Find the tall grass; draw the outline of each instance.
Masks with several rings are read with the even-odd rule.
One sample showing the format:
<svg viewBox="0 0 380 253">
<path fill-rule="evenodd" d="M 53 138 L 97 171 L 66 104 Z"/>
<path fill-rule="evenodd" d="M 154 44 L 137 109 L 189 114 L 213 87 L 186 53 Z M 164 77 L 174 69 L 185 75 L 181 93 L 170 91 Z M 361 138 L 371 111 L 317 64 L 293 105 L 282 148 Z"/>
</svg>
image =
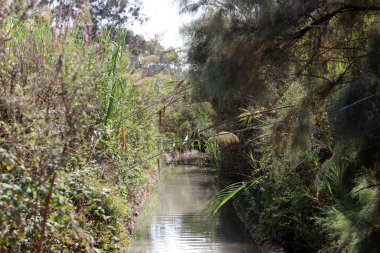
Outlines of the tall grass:
<svg viewBox="0 0 380 253">
<path fill-rule="evenodd" d="M 129 244 L 129 232 L 124 224 L 131 218 L 133 207 L 130 200 L 134 190 L 147 184 L 145 173 L 153 162 L 137 163 L 145 158 L 157 153 L 160 147 L 154 137 L 160 136 L 155 108 L 136 113 L 139 109 L 150 103 L 150 99 L 161 100 L 161 94 L 156 93 L 156 83 L 145 84 L 150 90 L 147 94 L 142 88 L 134 85 L 143 75 L 141 70 L 129 68 L 129 53 L 124 45 L 125 34 L 121 32 L 118 40 L 114 41 L 106 31 L 91 38 L 90 28 L 79 19 L 73 19 L 61 27 L 52 27 L 35 19 L 23 21 L 9 19 L 5 31 L 10 40 L 3 45 L 0 82 L 0 252 L 105 252 L 121 250 Z M 145 120 L 148 114 L 154 115 L 150 120 Z"/>
</svg>

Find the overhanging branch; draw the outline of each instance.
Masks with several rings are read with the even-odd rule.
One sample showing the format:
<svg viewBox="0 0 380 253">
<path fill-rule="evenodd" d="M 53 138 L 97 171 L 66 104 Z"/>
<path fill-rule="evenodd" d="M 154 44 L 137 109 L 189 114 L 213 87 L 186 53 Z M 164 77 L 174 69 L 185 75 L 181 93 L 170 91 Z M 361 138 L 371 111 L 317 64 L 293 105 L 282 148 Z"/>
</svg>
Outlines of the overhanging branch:
<svg viewBox="0 0 380 253">
<path fill-rule="evenodd" d="M 316 27 L 330 20 L 334 17 L 340 14 L 348 12 L 354 12 L 375 11 L 380 11 L 380 5 L 378 4 L 376 5 L 361 6 L 353 5 L 345 5 L 337 9 L 336 10 L 321 17 L 302 29 L 291 36 L 290 39 L 295 40 L 299 39 L 302 37 L 311 30 Z"/>
</svg>

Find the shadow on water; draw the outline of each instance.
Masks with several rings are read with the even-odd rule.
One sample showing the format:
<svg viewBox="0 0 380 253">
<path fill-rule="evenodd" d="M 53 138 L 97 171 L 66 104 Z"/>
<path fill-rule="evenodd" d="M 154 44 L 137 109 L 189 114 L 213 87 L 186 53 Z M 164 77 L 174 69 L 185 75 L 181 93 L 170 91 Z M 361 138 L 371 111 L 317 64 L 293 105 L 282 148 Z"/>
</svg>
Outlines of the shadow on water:
<svg viewBox="0 0 380 253">
<path fill-rule="evenodd" d="M 246 230 L 244 225 L 237 217 L 231 204 L 227 204 L 212 220 L 203 216 L 198 212 L 217 190 L 214 181 L 214 175 L 209 169 L 189 166 L 175 166 L 166 168 L 162 171 L 160 183 L 157 190 L 151 197 L 147 204 L 145 205 L 144 210 L 137 224 L 134 241 L 128 252 L 129 253 L 206 253 L 210 252 L 221 253 L 243 253 L 241 252 L 254 253 L 259 252 Z"/>
</svg>

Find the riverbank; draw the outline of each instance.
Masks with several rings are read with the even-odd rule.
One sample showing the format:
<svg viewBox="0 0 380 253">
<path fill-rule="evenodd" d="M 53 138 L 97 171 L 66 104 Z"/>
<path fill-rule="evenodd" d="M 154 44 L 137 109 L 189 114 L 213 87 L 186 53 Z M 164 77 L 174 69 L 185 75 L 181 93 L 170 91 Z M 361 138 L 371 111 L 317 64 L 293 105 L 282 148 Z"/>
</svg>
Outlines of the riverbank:
<svg viewBox="0 0 380 253">
<path fill-rule="evenodd" d="M 131 237 L 135 230 L 135 225 L 143 207 L 146 202 L 149 198 L 151 194 L 154 190 L 159 180 L 160 170 L 160 162 L 158 162 L 156 166 L 145 170 L 146 176 L 146 183 L 144 187 L 140 187 L 135 190 L 129 194 L 129 197 L 131 205 L 131 217 L 127 220 L 126 225 L 128 231 Z"/>
<path fill-rule="evenodd" d="M 236 200 L 232 202 L 236 212 L 236 214 L 245 225 L 252 237 L 255 241 L 257 245 L 260 249 L 262 253 L 284 253 L 286 252 L 283 247 L 279 244 L 275 242 L 271 241 L 260 241 L 261 236 L 260 233 L 259 226 L 258 228 L 257 222 L 250 220 L 247 209 L 246 208 L 242 203 L 237 200 Z"/>
</svg>

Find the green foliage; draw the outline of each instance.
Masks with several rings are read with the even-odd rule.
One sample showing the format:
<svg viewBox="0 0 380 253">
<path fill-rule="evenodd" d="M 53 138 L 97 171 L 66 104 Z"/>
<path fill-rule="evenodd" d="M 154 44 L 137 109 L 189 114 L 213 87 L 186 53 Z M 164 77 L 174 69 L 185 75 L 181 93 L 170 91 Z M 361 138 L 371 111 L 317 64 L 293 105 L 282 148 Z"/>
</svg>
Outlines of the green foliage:
<svg viewBox="0 0 380 253">
<path fill-rule="evenodd" d="M 7 210 L 11 207 L 12 213 L 2 212 L 2 230 L 5 234 L 1 238 L 2 251 L 12 248 L 15 252 L 34 249 L 39 252 L 54 245 L 43 242 L 60 240 L 66 233 L 73 238 L 80 233 L 80 229 L 75 229 L 75 224 L 72 220 L 73 206 L 67 202 L 66 196 L 58 194 L 56 186 L 64 182 L 64 175 L 75 167 L 80 168 L 86 167 L 83 161 L 89 148 L 89 137 L 94 118 L 94 102 L 92 94 L 92 88 L 100 66 L 95 59 L 99 59 L 91 45 L 86 45 L 76 37 L 75 31 L 67 31 L 67 38 L 60 37 L 44 25 L 35 24 L 31 21 L 18 23 L 12 27 L 11 32 L 14 39 L 7 45 L 1 66 L 3 72 L 1 78 L 1 112 L 0 116 L 2 156 L 1 173 L 6 180 L 1 187 L 3 191 L 12 188 L 18 191 L 9 193 L 15 201 L 1 203 L 0 210 Z M 66 251 L 72 246 L 80 249 L 91 248 L 91 239 L 84 236 L 79 245 L 62 245 Z M 87 52 L 89 57 L 83 58 L 79 56 Z M 78 161 L 76 166 L 71 162 Z M 70 232 L 64 231 L 66 227 Z"/>
<path fill-rule="evenodd" d="M 212 1 L 181 1 L 185 11 L 199 11 L 203 14 L 185 30 L 191 41 L 188 48 L 189 78 L 197 85 L 196 95 L 212 104 L 217 114 L 213 119 L 227 118 L 228 122 L 219 126 L 218 131 L 235 132 L 240 142 L 224 146 L 211 142 L 209 152 L 223 180 L 233 184 L 259 179 L 258 183 L 248 189 L 240 189 L 245 195 L 243 200 L 249 212 L 249 220 L 259 228 L 264 240 L 277 240 L 291 251 L 315 252 L 322 249 L 328 252 L 332 250 L 365 252 L 378 249 L 379 242 L 373 239 L 379 235 L 379 220 L 372 218 L 379 214 L 375 209 L 365 214 L 359 212 L 367 205 L 378 187 L 373 188 L 365 201 L 350 193 L 364 176 L 372 185 L 378 185 L 379 143 L 379 116 L 380 100 L 379 86 L 379 31 L 379 3 L 372 1 L 256 1 L 232 0 Z M 373 206 L 379 206 L 379 201 L 375 197 Z M 360 226 L 354 229 L 356 222 L 361 219 Z"/>
<path fill-rule="evenodd" d="M 257 183 L 257 181 L 253 181 L 253 182 L 244 183 L 240 183 L 240 182 L 232 184 L 226 187 L 222 190 L 215 194 L 213 198 L 207 203 L 202 211 L 204 212 L 208 212 L 212 215 L 210 216 L 215 216 L 221 207 L 227 203 L 227 202 L 233 198 L 239 193 L 245 189 L 247 189 L 251 187 Z"/>
<path fill-rule="evenodd" d="M 336 200 L 335 206 L 328 207 L 323 216 L 317 218 L 317 223 L 321 225 L 328 235 L 331 241 L 333 242 L 331 248 L 325 249 L 329 251 L 338 249 L 342 251 L 353 252 L 376 252 L 378 248 L 373 248 L 369 249 L 367 243 L 371 241 L 370 238 L 377 234 L 376 223 L 376 215 L 374 202 L 378 199 L 379 195 L 376 189 L 368 187 L 370 186 L 366 179 L 362 179 L 353 189 L 350 195 Z M 371 245 L 377 245 L 372 240 Z"/>
<path fill-rule="evenodd" d="M 1 60 L 0 91 L 0 252 L 113 252 L 125 250 L 130 241 L 130 232 L 125 223 L 132 218 L 133 204 L 131 200 L 135 191 L 147 185 L 149 171 L 153 164 L 148 158 L 160 153 L 161 149 L 156 139 L 161 137 L 157 109 L 167 103 L 162 99 L 173 90 L 173 85 L 157 83 L 163 79 L 172 82 L 172 75 L 166 74 L 165 78 L 153 76 L 153 81 L 142 87 L 135 85 L 144 75 L 143 70 L 130 68 L 131 56 L 125 45 L 125 33 L 121 32 L 119 40 L 113 40 L 111 34 L 105 30 L 91 38 L 89 29 L 81 19 L 65 20 L 60 31 L 47 25 L 45 21 L 34 18 L 23 20 L 8 18 L 2 27 L 0 41 Z"/>
<path fill-rule="evenodd" d="M 162 129 L 167 137 L 168 145 L 172 144 L 174 138 L 174 147 L 180 150 L 197 149 L 203 151 L 207 145 L 205 143 L 208 135 L 212 135 L 214 130 L 203 131 L 200 133 L 199 131 L 204 129 L 212 123 L 212 117 L 216 114 L 209 102 L 197 102 L 197 100 L 192 98 L 188 93 L 193 92 L 190 88 L 188 92 L 179 92 L 180 100 L 165 110 L 165 114 L 163 118 Z"/>
<path fill-rule="evenodd" d="M 224 167 L 223 164 L 222 154 L 218 144 L 215 138 L 209 138 L 206 142 L 206 150 L 205 150 L 208 156 L 210 157 L 211 163 L 215 168 L 219 169 L 223 167 Z"/>
</svg>

